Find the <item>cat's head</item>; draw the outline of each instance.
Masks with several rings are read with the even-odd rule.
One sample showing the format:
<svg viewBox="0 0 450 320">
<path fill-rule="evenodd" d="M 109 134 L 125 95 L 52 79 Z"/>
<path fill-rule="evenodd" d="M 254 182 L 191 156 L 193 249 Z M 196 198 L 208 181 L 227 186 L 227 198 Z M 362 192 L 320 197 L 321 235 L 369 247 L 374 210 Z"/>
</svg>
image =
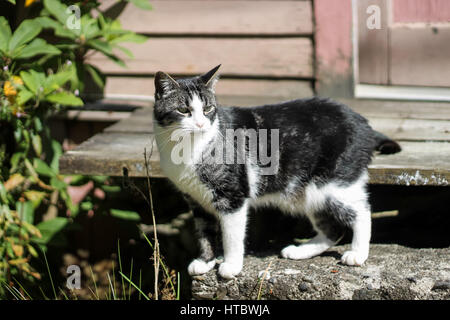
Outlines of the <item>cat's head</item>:
<svg viewBox="0 0 450 320">
<path fill-rule="evenodd" d="M 156 73 L 155 80 L 155 100 L 154 113 L 155 119 L 160 126 L 165 127 L 179 128 L 189 132 L 204 132 L 210 129 L 217 117 L 217 107 L 214 90 L 215 85 L 218 79 L 217 72 L 220 66 L 220 65 L 204 74 L 196 77 L 175 80 L 167 74 L 160 71 Z"/>
</svg>

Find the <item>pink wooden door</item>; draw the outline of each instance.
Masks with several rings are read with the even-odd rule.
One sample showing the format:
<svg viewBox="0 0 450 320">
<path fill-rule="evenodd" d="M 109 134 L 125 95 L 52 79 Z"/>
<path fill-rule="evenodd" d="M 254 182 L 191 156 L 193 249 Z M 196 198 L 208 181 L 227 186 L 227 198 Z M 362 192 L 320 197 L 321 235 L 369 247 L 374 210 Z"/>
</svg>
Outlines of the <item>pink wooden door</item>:
<svg viewBox="0 0 450 320">
<path fill-rule="evenodd" d="M 450 0 L 358 0 L 358 51 L 359 83 L 386 85 L 417 86 L 450 87 Z M 380 23 L 378 29 L 373 23 L 378 10 Z"/>
</svg>

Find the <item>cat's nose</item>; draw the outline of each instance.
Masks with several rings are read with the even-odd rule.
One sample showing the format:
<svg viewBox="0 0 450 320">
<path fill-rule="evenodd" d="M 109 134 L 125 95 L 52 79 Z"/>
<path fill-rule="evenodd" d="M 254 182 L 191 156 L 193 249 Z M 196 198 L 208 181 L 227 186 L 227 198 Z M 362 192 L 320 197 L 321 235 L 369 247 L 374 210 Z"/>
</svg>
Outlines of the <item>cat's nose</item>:
<svg viewBox="0 0 450 320">
<path fill-rule="evenodd" d="M 197 122 L 196 125 L 197 127 L 202 128 L 204 125 L 204 123 Z"/>
</svg>

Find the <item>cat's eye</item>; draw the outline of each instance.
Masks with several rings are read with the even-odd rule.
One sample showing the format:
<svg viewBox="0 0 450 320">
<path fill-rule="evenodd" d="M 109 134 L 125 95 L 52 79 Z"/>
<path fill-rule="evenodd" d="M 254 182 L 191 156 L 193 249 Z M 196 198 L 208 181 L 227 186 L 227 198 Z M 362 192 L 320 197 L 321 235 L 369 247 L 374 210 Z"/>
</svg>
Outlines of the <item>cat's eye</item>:
<svg viewBox="0 0 450 320">
<path fill-rule="evenodd" d="M 213 105 L 209 105 L 207 106 L 203 109 L 203 113 L 206 114 L 210 113 L 214 108 L 214 107 Z"/>
<path fill-rule="evenodd" d="M 189 108 L 184 106 L 180 106 L 182 107 L 178 107 L 176 111 L 181 114 L 185 116 L 191 115 L 189 114 L 191 113 Z"/>
</svg>

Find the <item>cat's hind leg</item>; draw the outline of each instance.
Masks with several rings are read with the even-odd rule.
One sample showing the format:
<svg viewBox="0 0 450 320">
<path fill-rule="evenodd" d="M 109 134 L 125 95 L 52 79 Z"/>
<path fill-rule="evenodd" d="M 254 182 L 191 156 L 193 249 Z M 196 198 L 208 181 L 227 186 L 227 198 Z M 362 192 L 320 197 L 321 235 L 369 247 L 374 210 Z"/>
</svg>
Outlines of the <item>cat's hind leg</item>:
<svg viewBox="0 0 450 320">
<path fill-rule="evenodd" d="M 296 260 L 301 259 L 307 259 L 321 254 L 334 245 L 342 238 L 344 231 L 343 223 L 336 218 L 336 210 L 340 216 L 346 216 L 352 213 L 344 205 L 338 206 L 330 200 L 326 200 L 319 210 L 312 211 L 307 215 L 309 218 L 317 234 L 317 235 L 306 243 L 299 246 L 291 245 L 283 249 L 281 252 L 282 257 Z"/>
</svg>

